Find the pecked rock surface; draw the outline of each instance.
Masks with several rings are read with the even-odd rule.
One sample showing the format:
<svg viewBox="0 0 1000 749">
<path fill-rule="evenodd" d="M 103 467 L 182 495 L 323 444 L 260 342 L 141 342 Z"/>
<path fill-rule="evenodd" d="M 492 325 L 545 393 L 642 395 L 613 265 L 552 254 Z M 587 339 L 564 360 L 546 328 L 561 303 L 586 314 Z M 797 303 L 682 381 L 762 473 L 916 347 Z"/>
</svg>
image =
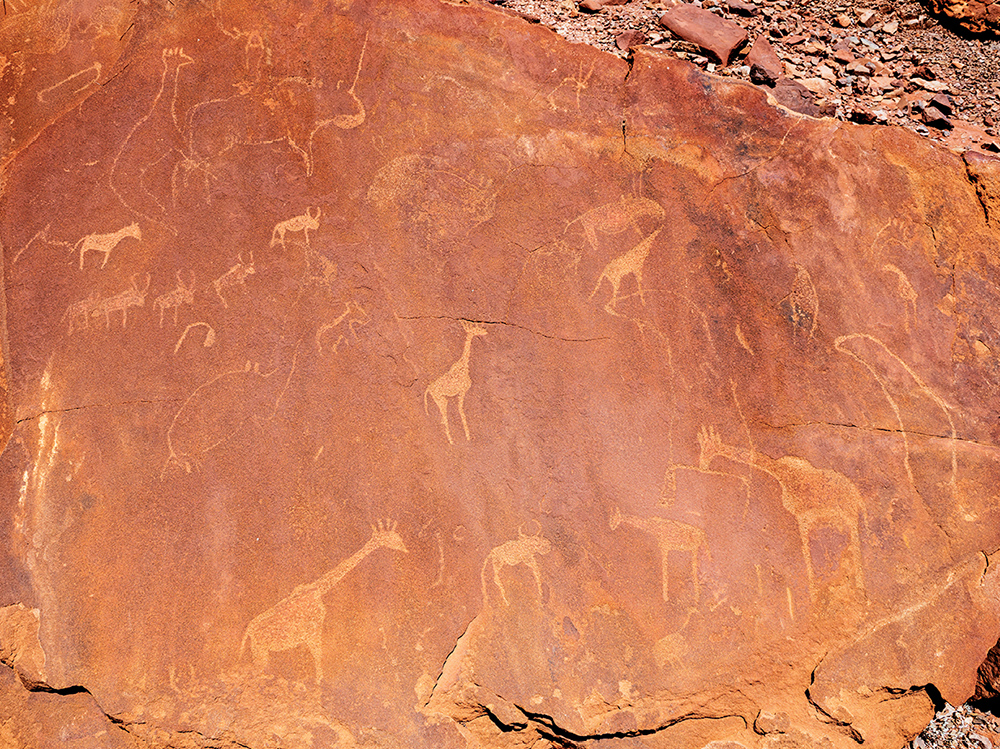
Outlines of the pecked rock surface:
<svg viewBox="0 0 1000 749">
<path fill-rule="evenodd" d="M 1000 361 L 997 169 L 985 156 L 965 160 L 902 131 L 813 119 L 772 104 L 764 92 L 638 48 L 632 66 L 494 9 L 436 2 L 173 3 L 48 5 L 69 18 L 63 47 L 4 50 L 35 78 L 5 73 L 8 127 L 0 218 L 5 273 L 3 373 L 7 407 L 0 479 L 0 705 L 13 716 L 0 733 L 14 747 L 71 735 L 112 746 L 386 747 L 561 746 L 740 748 L 899 747 L 926 726 L 938 696 L 958 705 L 975 692 L 977 668 L 999 636 L 995 552 L 1000 546 L 996 405 Z M 43 23 L 7 0 L 22 33 Z"/>
</svg>

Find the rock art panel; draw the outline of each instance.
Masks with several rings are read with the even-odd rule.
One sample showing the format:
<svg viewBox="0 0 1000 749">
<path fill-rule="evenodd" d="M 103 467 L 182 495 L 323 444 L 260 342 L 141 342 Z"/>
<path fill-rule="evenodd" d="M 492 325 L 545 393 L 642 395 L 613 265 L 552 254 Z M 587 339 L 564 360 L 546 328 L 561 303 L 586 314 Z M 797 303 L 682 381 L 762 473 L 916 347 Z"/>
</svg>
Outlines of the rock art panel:
<svg viewBox="0 0 1000 749">
<path fill-rule="evenodd" d="M 0 742 L 52 743 L 69 734 L 56 705 L 73 714 L 78 745 L 518 747 L 857 747 L 896 749 L 924 727 L 938 695 L 956 704 L 975 693 L 977 668 L 1000 635 L 994 575 L 1000 516 L 996 413 L 1000 344 L 995 162 L 943 152 L 905 132 L 819 120 L 773 105 L 762 91 L 636 47 L 632 67 L 490 7 L 421 0 L 382 2 L 39 4 L 7 0 L 14 10 L 0 28 L 0 73 L 10 85 L 0 209 L 4 280 L 0 476 L 0 703 L 16 719 L 0 727 Z"/>
</svg>

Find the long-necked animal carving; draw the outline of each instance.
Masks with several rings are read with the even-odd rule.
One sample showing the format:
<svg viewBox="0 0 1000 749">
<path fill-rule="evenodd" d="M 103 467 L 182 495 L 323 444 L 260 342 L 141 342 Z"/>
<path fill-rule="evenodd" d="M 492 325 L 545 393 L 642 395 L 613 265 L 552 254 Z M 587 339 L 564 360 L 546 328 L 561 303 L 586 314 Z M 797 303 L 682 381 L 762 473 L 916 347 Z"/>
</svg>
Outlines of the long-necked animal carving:
<svg viewBox="0 0 1000 749">
<path fill-rule="evenodd" d="M 451 397 L 457 397 L 459 413 L 467 441 L 471 439 L 464 408 L 464 398 L 472 384 L 469 374 L 469 360 L 473 338 L 486 335 L 487 331 L 482 325 L 463 320 L 461 323 L 466 332 L 466 336 L 462 354 L 448 371 L 429 384 L 424 394 L 425 413 L 428 413 L 427 396 L 432 398 L 441 415 L 441 419 L 449 444 L 453 444 L 447 413 L 447 400 Z"/>
<path fill-rule="evenodd" d="M 407 547 L 396 530 L 396 523 L 379 521 L 372 529 L 372 535 L 362 548 L 315 581 L 297 586 L 290 595 L 253 619 L 247 627 L 241 645 L 239 659 L 249 648 L 255 669 L 262 670 L 268 666 L 270 654 L 305 645 L 312 655 L 315 663 L 315 676 L 317 684 L 323 679 L 322 654 L 322 633 L 327 610 L 322 600 L 325 595 L 370 554 L 381 547 L 406 553 Z"/>
</svg>

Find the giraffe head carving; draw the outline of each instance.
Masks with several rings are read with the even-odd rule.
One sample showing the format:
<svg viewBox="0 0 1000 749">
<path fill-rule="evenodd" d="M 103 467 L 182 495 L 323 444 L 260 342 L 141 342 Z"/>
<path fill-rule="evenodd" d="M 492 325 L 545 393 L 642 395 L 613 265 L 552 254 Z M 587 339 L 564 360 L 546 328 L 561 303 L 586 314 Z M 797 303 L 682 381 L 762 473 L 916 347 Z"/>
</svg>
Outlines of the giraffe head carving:
<svg viewBox="0 0 1000 749">
<path fill-rule="evenodd" d="M 396 530 L 396 523 L 388 520 L 379 520 L 376 526 L 372 527 L 372 534 L 371 543 L 377 546 L 382 546 L 402 552 L 407 553 L 408 551 L 401 537 Z"/>
<path fill-rule="evenodd" d="M 487 335 L 488 331 L 484 325 L 479 323 L 475 323 L 467 320 L 459 320 L 466 333 L 470 337 Z"/>
</svg>

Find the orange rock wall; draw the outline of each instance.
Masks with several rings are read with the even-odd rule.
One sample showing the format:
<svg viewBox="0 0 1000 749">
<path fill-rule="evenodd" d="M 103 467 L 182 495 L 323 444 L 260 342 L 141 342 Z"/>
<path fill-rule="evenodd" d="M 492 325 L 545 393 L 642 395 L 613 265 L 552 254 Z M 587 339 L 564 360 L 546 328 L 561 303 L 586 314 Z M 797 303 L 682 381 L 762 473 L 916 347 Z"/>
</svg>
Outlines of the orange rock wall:
<svg viewBox="0 0 1000 749">
<path fill-rule="evenodd" d="M 1000 289 L 993 164 L 960 158 L 901 131 L 811 119 L 771 105 L 762 90 L 704 75 L 690 65 L 639 49 L 632 66 L 490 8 L 437 2 L 147 2 L 109 6 L 49 3 L 47 15 L 11 0 L 3 29 L 7 124 L 0 225 L 4 256 L 8 441 L 0 463 L 0 625 L 0 659 L 9 666 L 0 699 L 20 716 L 11 741 L 59 734 L 53 719 L 27 697 L 94 699 L 73 709 L 106 713 L 118 739 L 153 746 L 569 746 L 595 740 L 614 747 L 899 747 L 927 723 L 936 693 L 956 704 L 974 693 L 977 667 L 998 637 L 994 551 L 1000 547 L 996 409 Z M 59 17 L 64 31 L 22 46 Z"/>
</svg>

